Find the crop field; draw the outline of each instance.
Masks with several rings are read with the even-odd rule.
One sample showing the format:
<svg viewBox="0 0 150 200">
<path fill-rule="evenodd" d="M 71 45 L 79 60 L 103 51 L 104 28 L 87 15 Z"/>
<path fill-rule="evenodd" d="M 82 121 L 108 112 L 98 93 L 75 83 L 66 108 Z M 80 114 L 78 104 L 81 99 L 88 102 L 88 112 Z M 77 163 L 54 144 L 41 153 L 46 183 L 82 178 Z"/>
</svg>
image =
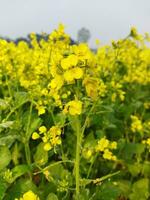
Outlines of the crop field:
<svg viewBox="0 0 150 200">
<path fill-rule="evenodd" d="M 69 35 L 65 33 L 64 27 L 61 23 L 56 30 L 49 34 L 47 39 L 37 39 L 34 33 L 30 33 L 30 42 L 21 41 L 16 43 L 0 39 L 0 200 L 146 200 L 150 199 L 150 46 L 150 35 L 146 33 L 142 35 L 133 27 L 127 37 L 103 46 L 97 42 L 97 51 L 92 51 L 87 43 L 71 43 Z"/>
</svg>

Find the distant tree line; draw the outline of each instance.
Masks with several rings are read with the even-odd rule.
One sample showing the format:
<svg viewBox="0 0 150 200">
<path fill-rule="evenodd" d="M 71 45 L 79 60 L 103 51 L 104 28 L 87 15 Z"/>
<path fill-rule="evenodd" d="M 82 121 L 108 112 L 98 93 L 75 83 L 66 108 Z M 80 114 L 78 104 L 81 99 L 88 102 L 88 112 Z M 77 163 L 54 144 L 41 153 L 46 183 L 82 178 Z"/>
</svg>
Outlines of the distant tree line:
<svg viewBox="0 0 150 200">
<path fill-rule="evenodd" d="M 30 46 L 31 42 L 30 34 L 28 34 L 27 37 L 19 37 L 15 39 L 13 39 L 6 37 L 1 37 L 0 35 L 0 39 L 3 39 L 9 42 L 15 42 L 13 43 L 17 44 L 21 41 L 23 41 L 29 44 Z M 38 42 L 39 41 L 42 39 L 44 39 L 46 42 L 48 39 L 48 34 L 39 34 L 37 33 L 35 34 Z M 75 44 L 77 42 L 75 40 L 71 39 L 71 44 Z"/>
</svg>

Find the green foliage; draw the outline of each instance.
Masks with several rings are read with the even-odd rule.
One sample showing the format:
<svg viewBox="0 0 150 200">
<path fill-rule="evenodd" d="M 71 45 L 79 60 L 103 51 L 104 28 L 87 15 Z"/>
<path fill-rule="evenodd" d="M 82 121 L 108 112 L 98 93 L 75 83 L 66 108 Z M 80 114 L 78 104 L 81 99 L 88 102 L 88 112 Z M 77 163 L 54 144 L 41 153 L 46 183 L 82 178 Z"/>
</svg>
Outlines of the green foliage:
<svg viewBox="0 0 150 200">
<path fill-rule="evenodd" d="M 6 167 L 7 167 L 11 160 L 11 154 L 9 150 L 6 146 L 0 146 L 0 156 L 1 154 L 0 159 L 0 171 Z"/>
<path fill-rule="evenodd" d="M 129 194 L 129 199 L 132 200 L 137 200 L 135 199 L 143 200 L 147 200 L 150 196 L 150 190 L 149 183 L 149 179 L 144 178 L 142 179 L 141 179 L 135 182 L 132 187 L 132 191 L 130 195 Z"/>
</svg>

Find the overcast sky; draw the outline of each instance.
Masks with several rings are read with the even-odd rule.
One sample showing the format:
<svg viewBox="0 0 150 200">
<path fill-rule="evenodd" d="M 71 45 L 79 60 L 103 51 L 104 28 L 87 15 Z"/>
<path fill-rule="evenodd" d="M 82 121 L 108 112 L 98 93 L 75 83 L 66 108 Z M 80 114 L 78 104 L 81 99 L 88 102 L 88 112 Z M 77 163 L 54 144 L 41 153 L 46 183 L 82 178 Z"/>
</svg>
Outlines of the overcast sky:
<svg viewBox="0 0 150 200">
<path fill-rule="evenodd" d="M 77 31 L 82 27 L 87 27 L 90 31 L 92 36 L 90 40 L 90 45 L 94 46 L 95 39 L 100 39 L 103 43 L 107 43 L 112 39 L 118 39 L 126 36 L 129 32 L 131 26 L 136 26 L 140 33 L 150 32 L 150 0 L 0 0 L 0 36 L 6 36 L 12 38 L 22 36 L 26 36 L 30 32 L 35 32 L 39 33 L 43 31 L 48 33 L 52 31 L 61 22 L 66 25 L 66 32 L 76 39 L 77 35 Z"/>
</svg>

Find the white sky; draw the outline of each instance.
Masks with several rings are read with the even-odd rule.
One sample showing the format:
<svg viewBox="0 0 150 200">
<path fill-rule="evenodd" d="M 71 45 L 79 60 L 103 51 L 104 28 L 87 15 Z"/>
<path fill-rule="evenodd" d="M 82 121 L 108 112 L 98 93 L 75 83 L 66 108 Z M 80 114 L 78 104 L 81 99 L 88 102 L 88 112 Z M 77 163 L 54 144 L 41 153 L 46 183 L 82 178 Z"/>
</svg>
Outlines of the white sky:
<svg viewBox="0 0 150 200">
<path fill-rule="evenodd" d="M 30 32 L 35 32 L 39 33 L 43 31 L 46 32 L 51 32 L 61 22 L 66 25 L 66 32 L 76 39 L 77 32 L 80 28 L 85 27 L 89 29 L 92 36 L 90 40 L 90 45 L 94 47 L 95 39 L 100 39 L 103 43 L 107 43 L 112 39 L 118 39 L 126 36 L 129 32 L 131 26 L 136 26 L 140 33 L 150 32 L 150 0 L 0 0 L 0 36 L 7 36 L 11 38 L 22 36 L 26 36 Z"/>
</svg>

